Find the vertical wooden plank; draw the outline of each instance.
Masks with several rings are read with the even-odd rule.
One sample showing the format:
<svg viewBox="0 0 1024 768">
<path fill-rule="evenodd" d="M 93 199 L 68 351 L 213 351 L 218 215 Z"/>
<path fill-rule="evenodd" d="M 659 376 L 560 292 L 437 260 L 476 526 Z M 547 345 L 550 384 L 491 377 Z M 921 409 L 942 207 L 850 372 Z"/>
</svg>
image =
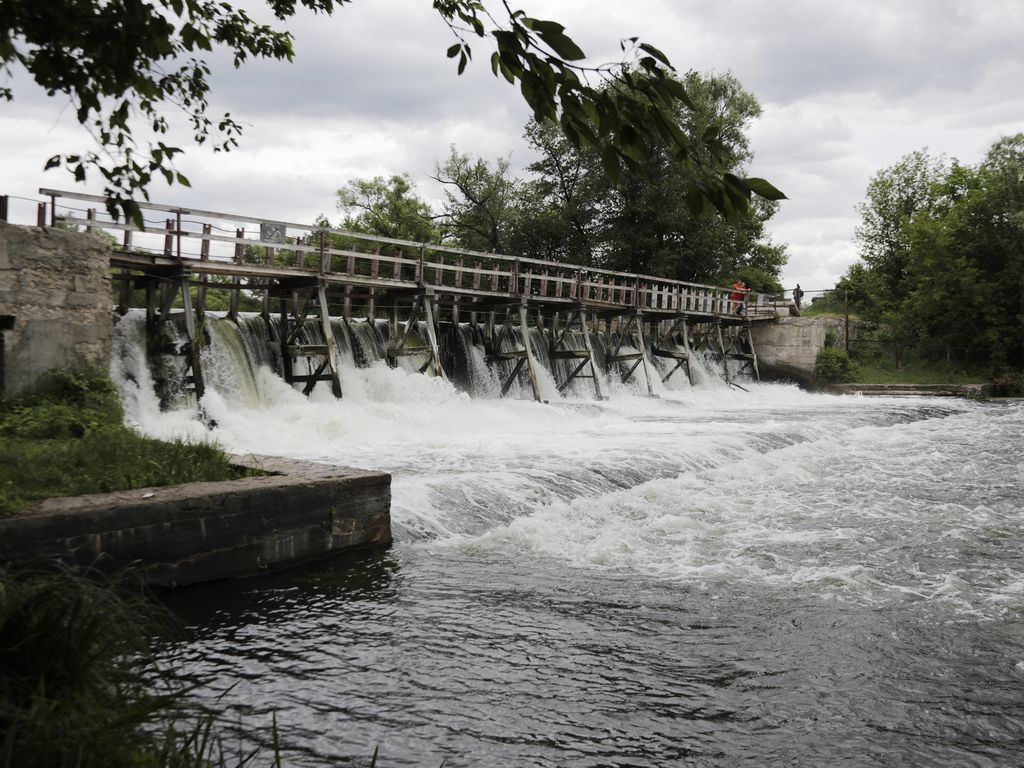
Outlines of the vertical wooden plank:
<svg viewBox="0 0 1024 768">
<path fill-rule="evenodd" d="M 537 365 L 534 359 L 532 349 L 532 344 L 530 338 L 528 322 L 526 301 L 525 300 L 520 303 L 519 310 L 519 316 L 522 338 L 525 351 L 529 378 L 534 398 L 538 402 L 542 402 L 542 398 L 539 390 L 536 368 Z"/>
<path fill-rule="evenodd" d="M 191 299 L 188 272 L 183 272 L 180 281 L 180 288 L 187 336 L 189 340 L 189 360 L 192 372 L 194 390 L 198 401 L 202 398 L 205 391 L 205 387 L 202 374 L 201 355 L 202 339 L 197 335 L 196 319 L 191 303 Z"/>
<path fill-rule="evenodd" d="M 634 321 L 637 337 L 637 348 L 641 356 L 640 360 L 644 373 L 648 395 L 653 395 L 653 389 L 648 365 L 646 347 L 644 338 L 643 317 L 641 312 L 637 311 Z"/>
<path fill-rule="evenodd" d="M 328 305 L 326 298 L 325 285 L 324 280 L 319 280 L 317 286 L 317 297 L 319 305 L 322 334 L 326 345 L 328 366 L 330 370 L 332 392 L 336 398 L 342 398 L 342 393 L 337 354 L 334 342 Z"/>
<path fill-rule="evenodd" d="M 688 322 L 685 316 L 682 321 L 682 331 L 684 348 L 686 353 L 686 367 L 688 380 L 691 386 L 694 386 L 694 381 L 691 369 L 692 365 L 692 353 L 690 345 Z"/>
<path fill-rule="evenodd" d="M 432 290 L 427 289 L 430 291 L 423 297 L 423 306 L 425 313 L 426 325 L 432 360 L 435 375 L 445 380 L 448 380 L 441 364 L 437 336 L 436 317 L 433 307 L 435 296 Z"/>
<path fill-rule="evenodd" d="M 118 313 L 123 316 L 127 313 L 130 306 L 132 280 L 130 271 L 124 268 L 121 272 L 121 279 L 119 289 L 119 300 Z"/>
<path fill-rule="evenodd" d="M 346 321 L 350 321 L 352 317 L 352 297 L 353 287 L 350 285 L 346 285 L 344 291 L 343 316 Z M 356 266 L 356 257 L 354 253 L 349 253 L 346 262 L 346 274 L 351 276 L 355 274 Z"/>
<path fill-rule="evenodd" d="M 594 388 L 595 395 L 595 399 L 603 399 L 603 394 L 600 386 L 599 371 L 590 337 L 590 332 L 587 325 L 585 309 L 580 308 L 578 311 L 578 317 L 584 341 L 584 345 L 589 357 Z M 596 332 L 596 317 L 593 330 Z"/>
<path fill-rule="evenodd" d="M 367 316 L 368 320 L 371 324 L 375 323 L 376 317 L 376 288 L 370 288 L 367 312 Z M 371 261 L 370 270 L 372 278 L 377 279 L 379 275 L 380 262 L 378 257 L 379 255 L 379 249 L 375 249 Z"/>
</svg>

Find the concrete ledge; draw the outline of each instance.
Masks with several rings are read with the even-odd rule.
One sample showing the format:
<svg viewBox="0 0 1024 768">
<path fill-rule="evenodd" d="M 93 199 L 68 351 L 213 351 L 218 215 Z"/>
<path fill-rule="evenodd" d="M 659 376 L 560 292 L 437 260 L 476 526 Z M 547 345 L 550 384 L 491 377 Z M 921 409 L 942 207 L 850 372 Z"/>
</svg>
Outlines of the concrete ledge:
<svg viewBox="0 0 1024 768">
<path fill-rule="evenodd" d="M 948 396 L 971 397 L 991 397 L 995 391 L 992 384 L 976 384 L 958 385 L 944 384 L 928 385 L 906 384 L 867 384 L 849 383 L 847 384 L 829 384 L 824 387 L 825 391 L 836 394 L 856 394 L 886 396 Z"/>
<path fill-rule="evenodd" d="M 0 562 L 22 562 L 58 558 L 79 564 L 117 568 L 136 562 L 149 585 L 170 586 L 251 574 L 295 564 L 349 550 L 390 544 L 390 474 L 267 457 L 233 457 L 234 462 L 276 474 L 224 482 L 196 483 L 46 500 L 15 517 L 0 520 Z"/>
</svg>

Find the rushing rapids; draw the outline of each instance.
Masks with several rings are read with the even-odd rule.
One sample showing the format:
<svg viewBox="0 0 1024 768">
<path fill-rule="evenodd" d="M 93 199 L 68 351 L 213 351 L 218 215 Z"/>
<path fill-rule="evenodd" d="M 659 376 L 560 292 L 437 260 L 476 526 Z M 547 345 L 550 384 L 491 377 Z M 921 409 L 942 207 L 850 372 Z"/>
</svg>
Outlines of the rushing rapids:
<svg viewBox="0 0 1024 768">
<path fill-rule="evenodd" d="M 391 471 L 396 544 L 387 552 L 244 581 L 192 588 L 170 598 L 190 628 L 191 639 L 165 648 L 166 658 L 198 683 L 197 693 L 242 718 L 252 738 L 270 740 L 269 723 L 276 716 L 286 766 L 364 765 L 378 745 L 381 765 L 520 766 L 673 765 L 1016 765 L 1024 758 L 1024 549 L 1024 403 L 912 398 L 833 397 L 744 381 L 745 392 L 722 383 L 712 359 L 695 387 L 677 373 L 651 399 L 607 376 L 607 400 L 594 401 L 585 381 L 556 394 L 557 368 L 544 367 L 549 405 L 496 394 L 498 375 L 468 325 L 445 343 L 460 372 L 451 382 L 419 374 L 415 358 L 388 367 L 379 329 L 363 322 L 337 326 L 345 397 L 338 401 L 323 387 L 307 398 L 280 378 L 264 321 L 210 322 L 205 409 L 216 427 L 203 426 L 190 403 L 170 396 L 162 411 L 152 375 L 173 375 L 175 360 L 149 361 L 142 319 L 130 314 L 118 323 L 113 373 L 122 386 L 128 418 L 152 435 L 214 439 L 226 448 Z"/>
</svg>

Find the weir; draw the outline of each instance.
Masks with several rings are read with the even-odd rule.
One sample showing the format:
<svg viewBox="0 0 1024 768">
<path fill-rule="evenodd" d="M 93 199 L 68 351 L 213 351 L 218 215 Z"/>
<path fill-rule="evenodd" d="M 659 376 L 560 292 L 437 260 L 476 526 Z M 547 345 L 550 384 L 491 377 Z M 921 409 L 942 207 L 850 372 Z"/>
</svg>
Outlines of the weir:
<svg viewBox="0 0 1024 768">
<path fill-rule="evenodd" d="M 165 216 L 139 227 L 105 218 L 93 208 L 58 216 L 56 206 L 104 203 L 103 197 L 42 189 L 50 198 L 49 222 L 119 233 L 120 245 L 112 250 L 110 263 L 119 286 L 119 312 L 145 307 L 150 348 L 184 359 L 175 373 L 157 377 L 163 389 L 177 387 L 201 400 L 206 386 L 203 369 L 209 361 L 211 297 L 219 293 L 223 316 L 250 334 L 254 314 L 261 320 L 275 370 L 309 396 L 320 383 L 342 398 L 341 355 L 348 351 L 358 365 L 382 359 L 437 377 L 451 379 L 480 394 L 480 357 L 498 379 L 495 395 L 525 394 L 540 402 L 566 393 L 603 399 L 610 381 L 617 380 L 653 397 L 659 388 L 696 383 L 695 362 L 728 384 L 760 378 L 750 330 L 754 324 L 774 320 L 780 307 L 767 296 L 745 291 L 738 299 L 732 289 L 570 264 L 475 251 L 300 224 L 148 203 L 141 204 L 145 216 Z M 169 325 L 177 328 L 178 343 L 165 343 Z"/>
</svg>

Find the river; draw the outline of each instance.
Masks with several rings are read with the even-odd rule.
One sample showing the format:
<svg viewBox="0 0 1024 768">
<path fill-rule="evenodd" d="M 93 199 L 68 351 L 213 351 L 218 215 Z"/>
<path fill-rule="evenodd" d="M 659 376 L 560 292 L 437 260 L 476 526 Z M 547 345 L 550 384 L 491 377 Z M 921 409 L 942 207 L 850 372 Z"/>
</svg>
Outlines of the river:
<svg viewBox="0 0 1024 768">
<path fill-rule="evenodd" d="M 210 364 L 206 409 L 217 425 L 209 434 L 227 449 L 391 471 L 395 544 L 384 553 L 364 554 L 259 578 L 184 589 L 168 599 L 189 629 L 189 639 L 169 647 L 166 658 L 199 686 L 198 695 L 240 717 L 266 746 L 276 717 L 285 766 L 367 765 L 376 747 L 379 766 L 1007 766 L 1024 764 L 1024 402 L 814 395 L 790 386 L 747 383 L 745 392 L 710 381 L 698 388 L 679 382 L 652 399 L 620 385 L 605 402 L 576 397 L 549 403 L 469 396 L 443 381 L 377 363 L 343 370 L 346 398 L 336 402 L 322 386 L 308 399 L 256 364 L 239 385 L 238 362 Z M 188 408 L 159 412 L 143 370 L 132 367 L 138 347 L 122 329 L 114 372 L 124 384 L 128 418 L 152 435 L 206 436 Z"/>
</svg>

